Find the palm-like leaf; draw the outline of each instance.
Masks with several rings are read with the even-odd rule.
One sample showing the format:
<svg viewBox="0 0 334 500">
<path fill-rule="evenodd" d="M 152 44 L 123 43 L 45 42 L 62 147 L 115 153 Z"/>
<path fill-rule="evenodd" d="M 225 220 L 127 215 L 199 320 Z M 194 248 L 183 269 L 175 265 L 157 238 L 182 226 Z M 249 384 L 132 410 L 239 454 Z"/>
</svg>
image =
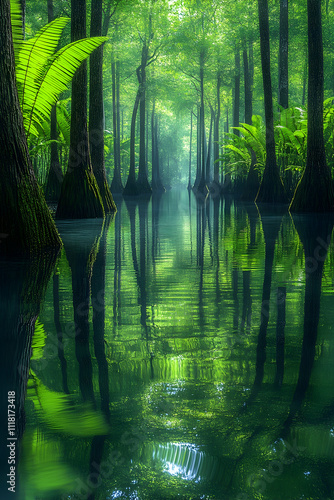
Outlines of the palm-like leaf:
<svg viewBox="0 0 334 500">
<path fill-rule="evenodd" d="M 65 25 L 69 22 L 69 18 L 59 18 L 46 25 L 30 40 L 24 41 L 22 35 L 22 20 L 20 4 L 18 0 L 11 0 L 11 17 L 16 66 L 16 75 L 18 91 L 25 129 L 28 137 L 30 135 L 38 136 L 42 122 L 49 118 L 52 106 L 56 103 L 61 92 L 65 91 L 74 74 L 83 61 L 98 47 L 107 40 L 107 37 L 96 37 L 88 39 L 79 40 L 64 47 L 54 54 Z"/>
<path fill-rule="evenodd" d="M 16 63 L 16 78 L 19 98 L 23 115 L 27 114 L 26 109 L 29 111 L 30 106 L 34 99 L 36 92 L 36 76 L 40 74 L 50 58 L 53 56 L 58 44 L 64 28 L 71 19 L 63 17 L 56 19 L 42 28 L 33 38 L 22 43 L 18 55 Z"/>
<path fill-rule="evenodd" d="M 41 117 L 45 117 L 49 116 L 52 106 L 57 101 L 59 94 L 65 90 L 72 79 L 76 71 L 83 61 L 98 47 L 109 38 L 104 37 L 94 37 L 73 42 L 60 50 L 51 58 L 49 62 L 38 75 L 34 82 L 35 88 L 34 98 L 30 100 L 30 114 L 24 113 L 24 119 L 28 134 L 34 130 L 34 121 L 36 117 L 38 122 Z"/>
<path fill-rule="evenodd" d="M 14 47 L 15 61 L 19 60 L 18 59 L 19 52 L 21 48 L 23 40 L 23 30 L 22 17 L 21 6 L 19 0 L 11 0 L 10 3 L 11 22 L 12 28 L 13 43 Z"/>
</svg>

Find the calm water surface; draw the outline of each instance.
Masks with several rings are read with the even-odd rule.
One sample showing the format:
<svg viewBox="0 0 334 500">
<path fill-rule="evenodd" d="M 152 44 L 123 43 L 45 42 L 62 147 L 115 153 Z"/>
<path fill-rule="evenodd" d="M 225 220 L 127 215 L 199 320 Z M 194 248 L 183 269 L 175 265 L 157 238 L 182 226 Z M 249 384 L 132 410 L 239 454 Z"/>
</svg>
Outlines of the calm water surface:
<svg viewBox="0 0 334 500">
<path fill-rule="evenodd" d="M 117 215 L 110 221 L 65 221 L 57 224 L 65 246 L 48 286 L 34 334 L 25 409 L 25 427 L 20 445 L 19 498 L 24 499 L 233 500 L 329 500 L 334 498 L 334 443 L 333 254 L 330 243 L 331 225 L 326 218 L 293 218 L 287 213 L 258 211 L 256 205 L 243 205 L 230 200 L 198 202 L 186 192 L 172 191 L 148 202 L 119 203 Z"/>
</svg>

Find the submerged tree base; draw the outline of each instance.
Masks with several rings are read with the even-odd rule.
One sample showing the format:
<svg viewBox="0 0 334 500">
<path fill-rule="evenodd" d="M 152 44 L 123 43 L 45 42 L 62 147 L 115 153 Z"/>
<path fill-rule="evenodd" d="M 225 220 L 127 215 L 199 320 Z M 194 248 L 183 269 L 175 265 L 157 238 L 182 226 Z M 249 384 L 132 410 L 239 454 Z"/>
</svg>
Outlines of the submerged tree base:
<svg viewBox="0 0 334 500">
<path fill-rule="evenodd" d="M 288 203 L 288 199 L 283 183 L 279 174 L 278 169 L 266 166 L 264 171 L 262 180 L 257 194 L 255 200 L 256 203 Z"/>
<path fill-rule="evenodd" d="M 152 189 L 146 177 L 141 178 L 143 179 L 138 178 L 136 183 L 137 185 L 138 194 L 141 195 L 149 195 L 152 193 Z"/>
<path fill-rule="evenodd" d="M 123 191 L 123 197 L 133 197 L 139 195 L 137 185 L 135 178 L 133 178 L 129 176 Z"/>
<path fill-rule="evenodd" d="M 63 179 L 63 174 L 59 162 L 51 166 L 48 175 L 46 184 L 44 189 L 45 199 L 50 202 L 58 202 L 61 192 L 61 186 Z"/>
<path fill-rule="evenodd" d="M 327 174 L 324 175 L 324 169 L 319 167 L 318 169 L 313 167 L 308 171 L 305 169 L 304 173 L 298 184 L 293 198 L 289 208 L 290 212 L 309 213 L 329 212 L 334 211 L 334 194 L 333 183 L 330 175 L 330 171 L 327 168 Z"/>
<path fill-rule="evenodd" d="M 241 198 L 241 200 L 246 201 L 254 201 L 256 197 L 259 190 L 260 184 L 259 176 L 258 173 L 253 164 L 252 164 L 248 173 L 246 184 L 243 191 Z"/>
<path fill-rule="evenodd" d="M 107 183 L 106 176 L 104 170 L 98 170 L 95 174 L 96 181 L 99 188 L 100 193 L 105 214 L 110 213 L 116 212 L 117 210 L 112 194 Z"/>
<path fill-rule="evenodd" d="M 114 195 L 119 195 L 123 193 L 124 189 L 120 176 L 118 176 L 114 175 L 113 179 L 110 186 L 110 190 L 113 196 Z"/>
<path fill-rule="evenodd" d="M 66 173 L 62 185 L 61 195 L 59 201 L 56 213 L 56 219 L 100 218 L 105 216 L 105 214 L 101 197 L 97 183 L 95 178 L 91 171 L 87 169 L 84 170 L 75 168 L 71 171 Z"/>
</svg>

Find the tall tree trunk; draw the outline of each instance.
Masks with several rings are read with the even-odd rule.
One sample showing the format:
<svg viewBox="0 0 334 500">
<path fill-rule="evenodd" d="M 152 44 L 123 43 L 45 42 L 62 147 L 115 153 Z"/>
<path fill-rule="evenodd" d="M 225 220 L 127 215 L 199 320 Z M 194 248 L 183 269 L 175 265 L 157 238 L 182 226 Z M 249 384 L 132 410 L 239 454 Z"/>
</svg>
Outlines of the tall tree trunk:
<svg viewBox="0 0 334 500">
<path fill-rule="evenodd" d="M 266 161 L 264 173 L 256 199 L 257 202 L 266 202 L 273 203 L 282 202 L 284 203 L 288 201 L 280 175 L 276 160 L 273 113 L 272 92 L 270 65 L 269 19 L 268 6 L 268 0 L 258 0 L 261 57 L 264 95 L 265 116 L 266 128 Z"/>
<path fill-rule="evenodd" d="M 245 107 L 245 123 L 252 125 L 252 95 L 251 78 L 248 58 L 247 49 L 246 47 L 243 51 L 243 56 L 244 78 L 244 85 Z"/>
<path fill-rule="evenodd" d="M 69 164 L 62 184 L 61 193 L 56 214 L 56 218 L 86 218 L 103 217 L 105 213 L 101 196 L 98 185 L 93 172 L 90 156 L 88 135 L 87 118 L 87 64 L 85 60 L 72 78 L 71 122 Z M 72 15 L 71 20 L 71 41 L 73 42 L 86 37 L 86 0 L 71 0 Z"/>
<path fill-rule="evenodd" d="M 290 207 L 290 211 L 297 212 L 324 212 L 334 210 L 334 197 L 331 173 L 326 162 L 323 131 L 323 103 L 324 91 L 323 58 L 322 26 L 321 15 L 321 0 L 308 0 L 307 4 L 308 12 L 308 117 L 307 154 L 306 166 L 302 177 L 297 187 L 292 201 Z"/>
<path fill-rule="evenodd" d="M 235 65 L 234 88 L 234 95 L 233 118 L 233 127 L 238 127 L 239 125 L 240 105 L 240 55 L 239 48 L 235 48 Z M 239 136 L 239 131 L 235 130 L 234 129 L 233 133 Z"/>
<path fill-rule="evenodd" d="M 245 48 L 243 52 L 244 80 L 245 104 L 245 123 L 252 125 L 252 97 L 253 65 L 251 52 L 251 48 L 249 50 L 249 57 L 248 59 L 247 48 Z M 251 157 L 251 163 L 242 195 L 242 200 L 247 201 L 254 201 L 258 191 L 260 183 L 258 172 L 256 169 L 256 155 L 252 148 L 249 148 L 249 153 Z M 252 47 L 251 43 L 249 47 Z"/>
<path fill-rule="evenodd" d="M 90 89 L 89 112 L 89 143 L 93 173 L 94 173 L 99 189 L 101 196 L 105 213 L 114 212 L 116 208 L 113 198 L 108 185 L 105 168 L 104 153 L 104 114 L 103 91 L 103 44 L 90 55 Z M 91 18 L 90 37 L 102 36 L 102 0 L 91 0 Z"/>
<path fill-rule="evenodd" d="M 159 156 L 158 133 L 158 123 L 157 118 L 155 112 L 155 101 L 153 101 L 152 115 L 151 120 L 152 149 L 152 191 L 161 192 L 166 191 L 162 183 L 160 175 L 160 161 Z"/>
<path fill-rule="evenodd" d="M 51 142 L 50 149 L 50 164 L 47 177 L 47 181 L 45 187 L 45 196 L 48 201 L 58 202 L 61 190 L 61 184 L 63 180 L 63 174 L 59 159 L 58 150 L 58 146 L 56 142 Z M 54 105 L 51 110 L 50 125 L 50 137 L 51 141 L 57 141 L 58 139 L 56 105 Z M 47 0 L 48 20 L 49 23 L 55 19 L 54 13 L 53 0 Z"/>
<path fill-rule="evenodd" d="M 288 70 L 288 30 L 289 26 L 288 19 L 288 0 L 280 0 L 280 31 L 279 54 L 279 87 L 278 104 L 284 108 L 288 108 L 289 102 Z"/>
<path fill-rule="evenodd" d="M 210 183 L 211 171 L 211 156 L 212 136 L 212 131 L 214 119 L 214 113 L 212 109 L 211 113 L 210 128 L 208 145 L 206 159 L 206 171 L 205 175 L 206 179 L 206 184 L 209 185 Z"/>
<path fill-rule="evenodd" d="M 221 74 L 219 70 L 217 77 L 216 92 L 217 106 L 217 110 L 215 114 L 214 125 L 214 144 L 213 149 L 214 171 L 214 181 L 215 187 L 220 189 L 219 176 L 220 165 L 219 164 L 219 126 L 221 110 L 220 98 L 221 80 Z"/>
<path fill-rule="evenodd" d="M 188 186 L 187 188 L 189 192 L 191 189 L 191 173 L 192 155 L 192 138 L 193 120 L 193 113 L 191 110 L 190 134 L 190 136 L 189 143 L 190 141 L 189 152 L 189 169 L 188 182 Z"/>
<path fill-rule="evenodd" d="M 10 14 L 10 0 L 3 0 L 0 4 L 0 48 L 0 142 L 2 149 L 0 157 L 0 169 L 1 173 L 0 194 L 0 253 L 29 253 L 36 252 L 42 248 L 60 248 L 61 241 L 33 172 L 32 164 L 30 159 L 17 92 L 15 78 L 15 69 Z"/>
<path fill-rule="evenodd" d="M 200 107 L 201 106 L 197 105 L 197 111 L 196 132 L 196 176 L 195 181 L 193 186 L 193 190 L 196 191 L 198 187 L 201 177 L 201 151 L 200 147 L 201 143 L 200 128 Z"/>
<path fill-rule="evenodd" d="M 205 56 L 204 51 L 201 51 L 200 56 L 200 97 L 201 101 L 200 106 L 200 169 L 201 173 L 200 180 L 198 185 L 197 190 L 204 195 L 207 195 L 208 189 L 206 184 L 205 173 L 206 162 L 205 145 L 205 123 L 204 100 L 204 62 Z"/>
<path fill-rule="evenodd" d="M 152 191 L 147 179 L 146 156 L 145 140 L 146 120 L 146 67 L 148 59 L 148 46 L 146 42 L 144 42 L 142 49 L 141 67 L 137 73 L 140 91 L 139 117 L 140 121 L 139 130 L 139 167 L 137 183 L 138 194 L 148 194 Z"/>
<path fill-rule="evenodd" d="M 136 119 L 139 105 L 140 97 L 140 89 L 138 89 L 133 110 L 131 122 L 130 139 L 130 165 L 129 172 L 126 184 L 123 191 L 123 196 L 136 196 L 138 193 L 136 182 L 135 165 L 135 155 Z"/>
<path fill-rule="evenodd" d="M 114 172 L 113 179 L 111 185 L 111 192 L 114 194 L 120 194 L 123 192 L 123 188 L 121 176 L 120 163 L 120 139 L 119 135 L 120 131 L 119 120 L 119 99 L 117 98 L 119 94 L 119 89 L 117 88 L 119 83 L 119 78 L 117 77 L 118 67 L 115 54 L 112 55 L 113 59 L 111 67 L 112 71 L 112 98 L 113 120 L 113 133 L 114 155 Z"/>
</svg>

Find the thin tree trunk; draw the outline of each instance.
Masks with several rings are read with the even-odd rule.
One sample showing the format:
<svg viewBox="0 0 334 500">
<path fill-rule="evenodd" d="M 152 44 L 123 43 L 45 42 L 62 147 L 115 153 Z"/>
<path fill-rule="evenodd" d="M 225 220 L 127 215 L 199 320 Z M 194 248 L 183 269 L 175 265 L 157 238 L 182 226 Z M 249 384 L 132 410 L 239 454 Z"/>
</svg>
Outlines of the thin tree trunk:
<svg viewBox="0 0 334 500">
<path fill-rule="evenodd" d="M 216 92 L 217 104 L 217 110 L 215 115 L 214 126 L 214 145 L 213 149 L 214 171 L 214 183 L 216 187 L 220 188 L 219 177 L 219 172 L 220 168 L 219 161 L 219 126 L 221 110 L 220 98 L 221 80 L 221 75 L 218 71 L 217 80 Z"/>
<path fill-rule="evenodd" d="M 235 66 L 234 89 L 234 96 L 233 119 L 233 127 L 237 127 L 239 126 L 240 104 L 240 53 L 238 48 L 236 48 L 235 53 Z M 239 136 L 239 131 L 235 130 L 234 129 L 233 133 Z"/>
<path fill-rule="evenodd" d="M 308 12 L 308 124 L 307 147 L 307 157 L 306 166 L 302 177 L 297 187 L 292 201 L 290 207 L 290 211 L 299 212 L 324 212 L 334 210 L 334 197 L 331 173 L 326 161 L 323 130 L 323 108 L 324 86 L 323 63 L 322 23 L 321 18 L 321 0 L 308 0 L 307 4 Z"/>
<path fill-rule="evenodd" d="M 131 122 L 130 139 L 130 165 L 128 177 L 126 184 L 123 191 L 123 196 L 136 196 L 138 193 L 136 182 L 135 167 L 135 141 L 136 121 L 139 104 L 140 98 L 140 90 L 138 89 L 133 110 Z"/>
<path fill-rule="evenodd" d="M 89 128 L 89 142 L 92 166 L 93 171 L 97 182 L 102 200 L 105 213 L 114 212 L 116 208 L 113 198 L 108 185 L 106 174 L 104 156 L 104 114 L 103 91 L 103 45 L 99 46 L 90 56 L 90 73 Z M 102 0 L 91 0 L 91 18 L 90 37 L 102 36 Z"/>
<path fill-rule="evenodd" d="M 289 28 L 288 9 L 288 0 L 280 0 L 280 31 L 279 54 L 279 83 L 278 104 L 284 108 L 288 108 L 289 102 L 288 68 L 288 32 Z"/>
<path fill-rule="evenodd" d="M 204 61 L 205 55 L 203 51 L 200 54 L 200 96 L 201 100 L 200 107 L 200 168 L 201 172 L 200 181 L 198 185 L 197 189 L 201 194 L 206 195 L 208 190 L 206 183 L 205 172 L 206 163 L 205 144 L 205 123 L 204 100 Z"/>
<path fill-rule="evenodd" d="M 120 163 L 120 139 L 119 135 L 120 131 L 119 118 L 119 75 L 117 75 L 119 66 L 114 53 L 111 67 L 112 73 L 112 98 L 113 120 L 113 133 L 114 155 L 114 173 L 113 178 L 110 189 L 113 194 L 120 194 L 123 192 L 123 188 L 121 176 Z"/>
<path fill-rule="evenodd" d="M 51 142 L 50 151 L 51 155 L 50 160 L 50 164 L 47 177 L 47 181 L 45 187 L 45 196 L 48 201 L 58 202 L 61 190 L 61 184 L 63 180 L 63 174 L 59 160 L 58 150 L 58 146 L 56 142 Z M 50 137 L 51 141 L 57 141 L 58 139 L 56 105 L 54 105 L 51 110 L 50 131 Z M 49 24 L 54 18 L 53 0 L 47 0 L 48 18 Z"/>
<path fill-rule="evenodd" d="M 270 53 L 269 30 L 269 25 L 268 0 L 258 0 L 261 57 L 264 95 L 266 134 L 266 163 L 264 172 L 260 187 L 256 199 L 257 202 L 267 202 L 271 203 L 282 202 L 287 202 L 287 197 L 285 191 L 279 172 L 276 160 L 273 113 L 272 92 L 270 65 Z"/>
<path fill-rule="evenodd" d="M 151 188 L 148 182 L 147 176 L 146 157 L 145 139 L 146 121 L 146 68 L 148 57 L 148 47 L 145 41 L 142 48 L 142 56 L 140 69 L 137 73 L 140 91 L 139 117 L 140 121 L 139 132 L 139 167 L 137 183 L 137 187 L 139 194 L 147 194 L 151 193 Z"/>
<path fill-rule="evenodd" d="M 192 155 L 192 137 L 193 119 L 193 113 L 191 110 L 190 134 L 190 138 L 189 155 L 189 167 L 188 186 L 188 191 L 192 190 L 191 189 L 191 173 Z"/>
</svg>

